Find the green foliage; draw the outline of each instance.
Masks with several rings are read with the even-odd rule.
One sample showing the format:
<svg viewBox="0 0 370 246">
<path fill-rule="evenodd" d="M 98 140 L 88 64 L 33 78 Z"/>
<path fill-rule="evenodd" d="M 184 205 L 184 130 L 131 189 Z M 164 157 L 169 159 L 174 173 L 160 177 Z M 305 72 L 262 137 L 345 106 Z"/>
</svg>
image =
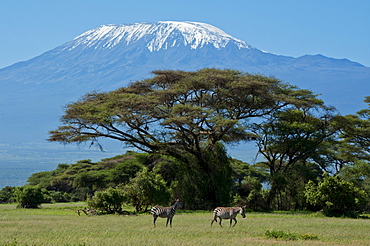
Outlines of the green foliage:
<svg viewBox="0 0 370 246">
<path fill-rule="evenodd" d="M 297 235 L 289 232 L 285 232 L 281 230 L 271 230 L 273 231 L 268 230 L 265 232 L 265 236 L 268 238 L 272 238 L 284 240 L 296 240 L 298 239 Z"/>
<path fill-rule="evenodd" d="M 155 78 L 137 82 L 109 93 L 92 93 L 85 96 L 78 102 L 68 105 L 66 113 L 62 118 L 64 125 L 55 131 L 51 131 L 49 140 L 68 143 L 95 140 L 99 137 L 110 137 L 141 148 L 169 150 L 167 145 L 158 146 L 158 141 L 164 138 L 173 139 L 172 130 L 176 133 L 175 139 L 185 141 L 181 147 L 190 150 L 196 143 L 191 144 L 186 138 L 208 139 L 214 143 L 220 140 L 227 141 L 233 141 L 245 138 L 244 128 L 237 121 L 252 117 L 270 114 L 272 110 L 284 107 L 288 104 L 303 106 L 317 105 L 322 103 L 308 90 L 299 90 L 293 86 L 282 84 L 279 80 L 258 75 L 244 74 L 238 71 L 210 69 L 203 69 L 196 72 L 172 71 L 154 71 Z M 123 131 L 130 128 L 133 132 Z M 189 131 L 181 133 L 183 128 Z M 185 147 L 185 142 L 192 145 Z M 97 128 L 89 127 L 94 124 Z M 194 133 L 192 137 L 188 132 Z M 156 131 L 159 127 L 161 131 Z"/>
<path fill-rule="evenodd" d="M 248 121 L 254 118 L 271 117 L 278 111 L 291 107 L 304 108 L 311 108 L 322 107 L 323 102 L 317 98 L 311 91 L 298 89 L 275 78 L 249 74 L 233 70 L 204 69 L 194 72 L 159 70 L 153 72 L 153 78 L 136 82 L 112 92 L 104 93 L 98 93 L 94 92 L 86 95 L 79 101 L 67 105 L 65 113 L 62 117 L 62 125 L 57 129 L 50 132 L 49 140 L 64 143 L 79 143 L 87 141 L 97 142 L 99 138 L 111 138 L 122 142 L 129 147 L 134 147 L 144 152 L 168 156 L 176 159 L 180 166 L 175 169 L 180 172 L 173 186 L 179 195 L 182 191 L 183 198 L 196 208 L 209 208 L 220 204 L 227 205 L 231 202 L 230 191 L 232 187 L 231 169 L 229 160 L 220 146 L 225 143 L 234 143 L 255 138 L 248 128 Z M 307 130 L 312 128 L 309 124 Z M 90 178 L 84 177 L 83 181 Z"/>
<path fill-rule="evenodd" d="M 130 204 L 135 207 L 135 211 L 138 212 L 145 211 L 149 205 L 166 205 L 170 199 L 171 193 L 161 175 L 153 172 L 149 172 L 148 168 L 143 168 L 143 170 L 138 173 L 135 178 L 130 179 L 130 182 L 122 187 L 124 194 L 125 198 L 125 202 Z"/>
<path fill-rule="evenodd" d="M 95 190 L 99 190 L 106 187 L 108 173 L 104 171 L 100 170 L 101 171 L 78 172 L 75 176 L 73 180 L 73 187 L 76 188 L 81 188 L 83 187 L 88 188 L 92 191 Z"/>
<path fill-rule="evenodd" d="M 287 232 L 280 230 L 268 230 L 265 232 L 265 236 L 268 238 L 273 238 L 281 240 L 288 240 L 286 241 L 295 240 L 299 240 L 297 239 L 306 240 L 318 240 L 318 236 L 314 235 L 306 234 L 300 234 L 302 235 L 295 233 Z"/>
<path fill-rule="evenodd" d="M 61 163 L 55 171 L 32 174 L 28 181 L 29 185 L 46 189 L 44 201 L 81 200 L 93 196 L 95 192 L 118 186 L 123 187 L 126 201 L 134 205 L 137 211 L 147 210 L 147 206 L 155 203 L 167 205 L 170 197 L 179 198 L 191 209 L 210 209 L 216 206 L 227 206 L 231 203 L 245 203 L 254 209 L 294 210 L 308 208 L 304 195 L 304 187 L 310 181 L 319 179 L 324 171 L 333 170 L 360 189 L 370 191 L 367 168 L 370 160 L 369 151 L 370 109 L 360 110 L 356 115 L 336 116 L 311 91 L 298 89 L 275 78 L 249 74 L 233 70 L 204 69 L 194 72 L 159 70 L 153 72 L 153 78 L 136 82 L 112 92 L 104 93 L 91 92 L 75 103 L 67 105 L 61 126 L 50 133 L 49 141 L 65 143 L 78 143 L 85 142 L 98 143 L 99 138 L 109 138 L 117 140 L 144 153 L 131 152 L 95 163 L 90 160 L 83 160 L 71 165 Z M 265 160 L 253 166 L 228 158 L 225 144 L 256 140 L 259 152 Z M 324 205 L 317 203 L 310 204 L 338 210 L 337 201 L 327 200 Z M 353 211 L 364 205 L 363 197 L 356 193 L 355 198 L 356 207 Z M 270 190 L 262 190 L 262 184 L 269 184 Z M 364 101 L 370 104 L 370 96 Z"/>
<path fill-rule="evenodd" d="M 361 110 L 354 115 L 336 116 L 333 125 L 341 130 L 335 143 L 329 143 L 331 152 L 329 151 L 325 154 L 330 157 L 328 159 L 335 168 L 336 173 L 340 173 L 346 166 L 354 167 L 359 165 L 362 161 L 367 167 L 370 163 L 370 97 L 366 97 L 365 102 L 369 104 L 368 109 Z M 361 171 L 357 168 L 353 168 L 351 172 L 357 170 Z"/>
<path fill-rule="evenodd" d="M 109 188 L 107 190 L 101 191 L 97 191 L 92 198 L 87 200 L 89 207 L 93 208 L 104 213 L 110 214 L 121 213 L 122 211 L 122 206 L 125 199 L 125 198 L 121 189 Z"/>
<path fill-rule="evenodd" d="M 234 186 L 232 190 L 233 196 L 233 200 L 232 205 L 236 205 L 245 204 L 249 209 L 256 210 L 266 210 L 268 206 L 267 207 L 266 200 L 266 190 L 262 190 L 262 184 L 268 180 L 268 173 L 262 168 L 256 165 L 250 165 L 247 163 L 235 159 L 231 159 L 232 175 Z"/>
<path fill-rule="evenodd" d="M 232 168 L 230 164 L 230 159 L 227 155 L 224 147 L 220 142 L 211 146 L 201 146 L 202 150 L 202 158 L 205 162 L 199 163 L 199 159 L 188 156 L 188 160 L 192 160 L 194 161 L 179 162 L 178 172 L 176 180 L 172 185 L 174 194 L 179 197 L 186 204 L 188 209 L 211 209 L 222 204 L 225 206 L 230 204 L 231 200 L 231 191 L 233 186 L 232 175 Z"/>
<path fill-rule="evenodd" d="M 17 207 L 22 208 L 38 208 L 44 200 L 44 197 L 42 192 L 40 188 L 36 187 L 22 186 L 24 187 L 16 187 L 14 194 L 16 198 L 18 205 Z"/>
<path fill-rule="evenodd" d="M 267 198 L 269 194 L 269 190 L 262 189 L 260 190 L 252 190 L 246 198 L 246 204 L 248 204 L 248 208 L 249 208 L 255 211 L 264 211 L 269 210 L 270 206 L 267 202 Z"/>
<path fill-rule="evenodd" d="M 36 173 L 35 173 L 30 176 L 27 181 L 29 185 L 33 186 L 37 186 L 37 185 L 41 187 L 46 188 L 50 186 L 50 180 L 52 173 L 47 171 L 42 172 Z"/>
<path fill-rule="evenodd" d="M 370 195 L 370 166 L 368 162 L 359 160 L 355 161 L 352 165 L 348 165 L 344 167 L 340 170 L 339 176 L 345 180 L 352 183 L 357 187 L 366 191 L 369 197 Z"/>
<path fill-rule="evenodd" d="M 109 182 L 116 183 L 128 183 L 129 179 L 135 176 L 137 172 L 138 172 L 143 168 L 143 164 L 147 161 L 144 158 L 143 160 L 137 159 L 128 159 L 123 162 L 117 164 L 114 169 L 110 171 L 111 179 L 113 179 Z M 142 155 L 138 155 L 139 157 Z"/>
<path fill-rule="evenodd" d="M 322 107 L 322 111 L 318 115 L 317 110 L 312 110 L 312 108 L 292 109 L 282 110 L 274 113 L 274 117 L 269 119 L 263 123 L 253 125 L 253 131 L 257 139 L 258 152 L 266 159 L 263 163 L 270 173 L 269 183 L 271 187 L 267 201 L 271 209 L 292 209 L 292 204 L 294 209 L 303 205 L 304 198 L 296 196 L 299 192 L 301 195 L 303 190 L 299 191 L 297 189 L 304 186 L 307 181 L 320 175 L 320 171 L 309 163 L 308 160 L 313 160 L 316 155 L 318 149 L 322 146 L 324 142 L 331 140 L 332 136 L 338 129 L 329 127 L 333 117 L 329 109 Z M 293 201 L 288 203 L 283 201 L 282 197 L 288 198 Z"/>
<path fill-rule="evenodd" d="M 14 193 L 15 189 L 15 187 L 6 186 L 0 190 L 0 203 L 11 203 L 15 201 Z"/>
<path fill-rule="evenodd" d="M 306 186 L 305 195 L 308 203 L 318 206 L 322 209 L 326 215 L 333 216 L 355 216 L 357 212 L 362 212 L 369 200 L 369 198 L 365 191 L 358 188 L 352 183 L 349 182 L 342 179 L 338 176 L 332 176 L 326 175 L 322 181 L 317 184 L 310 180 Z"/>
<path fill-rule="evenodd" d="M 298 162 L 303 162 L 313 157 L 322 143 L 330 140 L 332 135 L 338 130 L 329 127 L 332 117 L 329 110 L 324 109 L 323 115 L 317 116 L 307 110 L 293 109 L 288 110 L 277 112 L 270 120 L 262 124 L 254 124 L 253 131 L 257 136 L 257 145 L 260 153 L 267 159 L 265 163 L 270 170 L 272 176 L 278 172 L 283 173 Z"/>
<path fill-rule="evenodd" d="M 71 190 L 69 194 L 70 194 L 70 201 L 76 202 L 79 201 L 85 201 L 85 200 L 93 195 L 93 191 L 92 191 L 87 187 L 79 187 L 81 188 L 76 188 Z"/>
<path fill-rule="evenodd" d="M 358 148 L 358 152 L 368 156 L 370 155 L 370 96 L 365 98 L 365 102 L 368 103 L 368 108 L 360 111 L 355 115 L 348 115 L 343 118 L 341 122 L 343 127 L 344 131 L 342 136 L 347 143 L 357 148 Z"/>
<path fill-rule="evenodd" d="M 28 185 L 40 187 L 49 191 L 47 195 L 50 201 L 83 201 L 90 197 L 98 190 L 103 190 L 110 187 L 115 187 L 120 184 L 124 184 L 128 182 L 130 178 L 134 177 L 139 170 L 141 170 L 144 165 L 149 163 L 149 155 L 145 154 L 128 151 L 126 154 L 110 158 L 105 159 L 99 162 L 95 163 L 90 160 L 81 160 L 74 164 L 59 164 L 55 171 L 44 172 L 36 173 L 31 175 L 28 180 Z"/>
<path fill-rule="evenodd" d="M 247 196 L 250 191 L 255 189 L 259 191 L 262 187 L 261 183 L 268 181 L 268 173 L 265 169 L 260 167 L 256 165 L 251 165 L 247 163 L 235 159 L 231 159 L 232 175 L 233 181 L 236 185 L 235 189 L 244 196 Z"/>
<path fill-rule="evenodd" d="M 56 203 L 62 202 L 66 202 L 71 201 L 71 197 L 70 194 L 69 194 L 65 192 L 51 191 L 50 190 L 49 195 L 51 198 L 51 202 L 58 202 Z"/>
</svg>

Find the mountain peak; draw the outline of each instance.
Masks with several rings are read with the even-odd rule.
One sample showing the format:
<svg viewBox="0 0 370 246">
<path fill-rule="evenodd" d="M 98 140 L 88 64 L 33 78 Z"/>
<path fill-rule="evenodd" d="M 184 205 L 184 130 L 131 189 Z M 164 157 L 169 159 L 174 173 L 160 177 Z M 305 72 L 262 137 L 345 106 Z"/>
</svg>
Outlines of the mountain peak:
<svg viewBox="0 0 370 246">
<path fill-rule="evenodd" d="M 171 47 L 188 46 L 192 49 L 200 48 L 206 45 L 211 45 L 218 49 L 224 48 L 227 44 L 234 44 L 239 49 L 248 48 L 253 48 L 245 42 L 235 38 L 220 29 L 205 23 L 185 21 L 186 22 L 172 21 L 161 21 L 153 23 L 139 23 L 120 25 L 103 25 L 97 28 L 88 31 L 78 36 L 65 45 L 64 50 L 72 50 L 78 47 L 82 48 L 109 49 L 119 45 L 129 45 L 140 41 L 144 41 L 148 50 L 152 52 L 170 48 Z"/>
</svg>

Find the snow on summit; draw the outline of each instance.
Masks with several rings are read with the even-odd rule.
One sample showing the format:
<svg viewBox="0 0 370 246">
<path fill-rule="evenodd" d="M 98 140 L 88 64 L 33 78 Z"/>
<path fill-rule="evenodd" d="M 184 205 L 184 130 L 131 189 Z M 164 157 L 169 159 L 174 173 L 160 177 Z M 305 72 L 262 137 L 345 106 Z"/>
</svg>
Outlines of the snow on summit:
<svg viewBox="0 0 370 246">
<path fill-rule="evenodd" d="M 71 50 L 81 46 L 84 48 L 89 47 L 97 49 L 100 48 L 112 48 L 118 45 L 127 45 L 132 44 L 140 40 L 144 41 L 148 50 L 153 52 L 171 47 L 177 47 L 182 45 L 189 46 L 193 49 L 201 48 L 206 45 L 212 45 L 218 49 L 223 48 L 230 43 L 236 45 L 239 49 L 244 48 L 251 48 L 251 46 L 244 42 L 229 35 L 220 29 L 208 24 L 195 22 L 162 21 L 154 23 L 138 23 L 123 25 L 104 25 L 81 34 L 66 45 L 65 49 Z"/>
</svg>

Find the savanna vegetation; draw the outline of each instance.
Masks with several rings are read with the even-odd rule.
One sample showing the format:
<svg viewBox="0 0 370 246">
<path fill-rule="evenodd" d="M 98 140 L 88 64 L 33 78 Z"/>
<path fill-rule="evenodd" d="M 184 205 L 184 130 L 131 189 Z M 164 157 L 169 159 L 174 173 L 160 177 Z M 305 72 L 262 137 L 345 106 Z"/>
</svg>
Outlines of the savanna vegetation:
<svg viewBox="0 0 370 246">
<path fill-rule="evenodd" d="M 297 88 L 275 78 L 249 74 L 231 70 L 203 69 L 195 72 L 175 71 L 153 71 L 154 77 L 136 82 L 112 92 L 91 92 L 76 102 L 67 105 L 59 127 L 50 132 L 49 140 L 65 144 L 78 143 L 96 144 L 101 147 L 99 140 L 103 138 L 113 139 L 137 150 L 97 162 L 82 160 L 74 164 L 61 164 L 53 171 L 35 173 L 29 177 L 27 186 L 22 188 L 6 187 L 0 191 L 1 202 L 17 201 L 21 207 L 39 206 L 40 200 L 31 205 L 22 201 L 22 193 L 42 194 L 43 202 L 87 201 L 89 206 L 107 214 L 122 213 L 122 205 L 127 204 L 134 207 L 136 213 L 144 212 L 154 204 L 169 205 L 170 201 L 180 197 L 186 209 L 199 210 L 209 210 L 215 207 L 242 204 L 255 211 L 290 210 L 322 210 L 326 215 L 355 217 L 369 209 L 370 182 L 370 108 L 344 116 L 340 115 L 310 91 Z M 232 158 L 228 155 L 227 147 L 244 142 L 252 142 L 257 146 L 259 157 L 258 162 L 250 164 Z M 370 96 L 364 101 L 370 106 Z"/>
<path fill-rule="evenodd" d="M 213 216 L 211 211 L 191 211 L 181 210 L 175 215 L 172 228 L 165 227 L 165 219 L 158 219 L 156 228 L 153 227 L 151 214 L 123 215 L 88 216 L 84 215 L 78 216 L 75 211 L 86 206 L 86 203 L 78 203 L 65 203 L 43 204 L 41 209 L 16 209 L 14 204 L 8 205 L 0 204 L 0 244 L 8 246 L 15 245 L 25 246 L 30 245 L 76 245 L 203 245 L 311 245 L 368 245 L 369 239 L 370 221 L 365 219 L 335 218 L 330 218 L 317 213 L 299 212 L 274 212 L 270 213 L 252 212 L 246 212 L 246 218 L 237 217 L 238 223 L 235 227 L 230 228 L 227 222 L 223 227 L 210 225 Z M 132 210 L 135 208 L 124 206 L 124 210 Z"/>
</svg>

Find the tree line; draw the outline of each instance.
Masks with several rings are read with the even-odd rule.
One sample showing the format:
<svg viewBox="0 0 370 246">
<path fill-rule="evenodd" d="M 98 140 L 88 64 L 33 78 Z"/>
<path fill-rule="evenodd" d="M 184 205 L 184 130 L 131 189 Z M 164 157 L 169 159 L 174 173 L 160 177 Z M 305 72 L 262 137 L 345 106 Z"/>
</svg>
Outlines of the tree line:
<svg viewBox="0 0 370 246">
<path fill-rule="evenodd" d="M 141 209 L 163 195 L 163 200 L 181 198 L 189 209 L 205 209 L 233 203 L 246 203 L 252 209 L 275 210 L 310 209 L 325 209 L 342 213 L 346 210 L 365 210 L 370 192 L 369 177 L 370 109 L 364 109 L 352 115 L 341 116 L 309 90 L 304 90 L 274 78 L 240 72 L 233 70 L 204 69 L 193 72 L 162 70 L 154 71 L 152 78 L 139 81 L 111 92 L 91 92 L 76 102 L 67 105 L 59 127 L 51 132 L 48 140 L 66 144 L 89 142 L 100 145 L 99 139 L 106 138 L 117 140 L 139 151 L 133 155 L 146 156 L 146 161 L 141 161 L 128 173 L 116 167 L 109 169 L 100 169 L 106 160 L 96 163 L 85 161 L 70 165 L 60 164 L 53 175 L 60 176 L 57 182 L 49 172 L 31 175 L 29 185 L 36 185 L 50 191 L 64 192 L 81 200 L 107 188 L 124 190 L 124 200 L 129 201 L 129 185 L 134 191 L 134 184 L 153 179 L 159 183 L 143 189 L 157 195 L 150 198 L 150 194 L 137 199 L 145 200 L 137 209 Z M 354 195 L 356 207 L 346 205 L 340 209 L 328 198 L 313 198 L 312 193 L 319 193 L 320 184 L 335 187 L 348 184 Z M 261 161 L 252 165 L 230 158 L 227 153 L 227 146 L 242 142 L 252 142 L 256 144 Z M 54 180 L 51 186 L 51 180 L 44 183 L 34 181 L 37 175 L 50 175 Z M 68 185 L 62 182 L 70 173 L 76 176 Z M 370 97 L 366 97 L 364 101 L 370 105 Z M 137 189 L 130 196 L 141 193 Z M 78 171 L 76 166 L 85 167 Z M 146 186 L 142 183 L 141 189 Z"/>
</svg>

